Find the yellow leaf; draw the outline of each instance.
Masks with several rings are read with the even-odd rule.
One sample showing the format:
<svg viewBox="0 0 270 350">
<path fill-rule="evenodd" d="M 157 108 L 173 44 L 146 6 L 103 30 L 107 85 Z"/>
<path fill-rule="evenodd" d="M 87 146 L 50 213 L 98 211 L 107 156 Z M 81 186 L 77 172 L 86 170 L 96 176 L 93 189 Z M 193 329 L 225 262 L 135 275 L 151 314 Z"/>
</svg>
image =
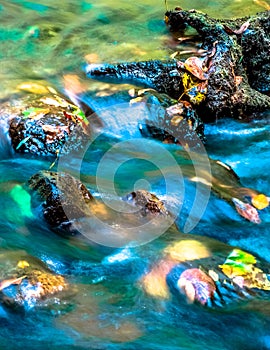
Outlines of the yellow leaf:
<svg viewBox="0 0 270 350">
<path fill-rule="evenodd" d="M 225 262 L 225 264 L 229 262 L 241 263 L 246 265 L 247 264 L 256 264 L 256 258 L 251 254 L 244 251 L 236 248 L 230 253 Z"/>
<path fill-rule="evenodd" d="M 223 265 L 218 266 L 221 268 L 224 274 L 225 274 L 230 278 L 232 278 L 236 276 L 244 276 L 251 272 L 252 268 L 252 265 L 237 266 Z"/>
<path fill-rule="evenodd" d="M 197 92 L 195 96 L 192 94 L 190 94 L 187 92 L 188 97 L 189 95 L 190 101 L 191 102 L 195 104 L 200 104 L 203 100 L 204 102 L 205 96 L 206 98 L 205 94 L 201 93 L 202 92 Z"/>
<path fill-rule="evenodd" d="M 18 268 L 22 268 L 23 269 L 30 266 L 28 262 L 24 260 L 20 260 L 17 265 Z"/>
<path fill-rule="evenodd" d="M 267 197 L 263 194 L 259 194 L 252 198 L 252 205 L 256 208 L 260 210 L 261 210 L 269 206 L 269 201 Z"/>
<path fill-rule="evenodd" d="M 182 82 L 183 84 L 184 90 L 188 90 L 190 87 L 195 85 L 194 83 L 192 86 L 192 80 L 189 74 L 188 73 L 184 73 L 182 78 Z"/>
<path fill-rule="evenodd" d="M 233 276 L 232 271 L 233 271 L 231 266 L 224 264 L 223 265 L 219 265 L 219 268 L 221 268 L 222 272 L 227 276 L 230 278 Z"/>
<path fill-rule="evenodd" d="M 238 249 L 234 249 L 228 257 L 223 265 L 219 265 L 225 275 L 231 279 L 236 284 L 241 288 L 245 287 L 250 288 L 255 288 L 265 290 L 270 290 L 270 282 L 268 279 L 266 274 L 260 269 L 255 266 L 256 261 L 255 257 L 250 254 L 245 252 Z"/>
<path fill-rule="evenodd" d="M 57 107 L 58 107 L 62 105 L 57 101 L 54 99 L 47 97 L 45 98 L 41 98 L 40 101 L 48 105 L 51 105 Z"/>
<path fill-rule="evenodd" d="M 17 87 L 17 89 L 29 92 L 31 93 L 43 95 L 44 94 L 48 94 L 48 88 L 45 86 L 44 85 L 32 82 L 26 82 L 19 84 Z"/>
<path fill-rule="evenodd" d="M 247 274 L 244 276 L 238 276 L 233 278 L 233 282 L 239 285 L 240 287 L 255 288 L 263 290 L 270 290 L 270 282 L 267 277 L 267 275 L 263 273 L 263 271 L 255 267 L 254 267 L 251 272 Z"/>
</svg>

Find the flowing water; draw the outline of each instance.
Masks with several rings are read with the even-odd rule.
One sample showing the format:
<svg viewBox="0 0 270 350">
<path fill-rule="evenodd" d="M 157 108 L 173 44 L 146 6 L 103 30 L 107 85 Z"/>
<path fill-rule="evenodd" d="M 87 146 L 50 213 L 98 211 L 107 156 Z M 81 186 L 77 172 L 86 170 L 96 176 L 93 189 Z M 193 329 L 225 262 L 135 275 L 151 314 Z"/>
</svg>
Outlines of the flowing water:
<svg viewBox="0 0 270 350">
<path fill-rule="evenodd" d="M 48 168 L 53 160 L 16 155 L 11 151 L 3 121 L 0 145 L 0 239 L 1 259 L 21 258 L 22 251 L 42 260 L 54 271 L 65 275 L 74 291 L 63 304 L 29 310 L 23 314 L 0 309 L 0 349 L 55 349 L 165 349 L 270 349 L 270 300 L 255 300 L 229 308 L 214 310 L 188 304 L 184 298 L 168 300 L 149 296 L 142 289 L 139 281 L 152 263 L 157 262 L 166 243 L 186 238 L 171 228 L 164 236 L 132 249 L 118 250 L 91 244 L 89 240 L 65 239 L 52 232 L 34 208 L 23 184 L 37 171 Z M 94 195 L 104 197 L 112 207 L 114 199 L 139 188 L 149 189 L 166 202 L 177 217 L 176 223 L 183 230 L 197 190 L 193 183 L 187 180 L 191 171 L 176 145 L 164 145 L 141 138 L 137 125 L 138 115 L 127 107 L 128 85 L 106 84 L 85 79 L 82 74 L 85 61 L 96 63 L 158 59 L 168 59 L 174 50 L 170 43 L 170 36 L 163 22 L 165 7 L 164 1 L 143 0 L 133 1 L 90 0 L 38 1 L 2 0 L 0 4 L 0 38 L 1 42 L 0 63 L 1 88 L 0 96 L 3 101 L 15 95 L 17 85 L 26 81 L 46 81 L 64 92 L 70 90 L 63 78 L 67 74 L 80 76 L 86 93 L 84 102 L 95 108 L 104 108 L 104 118 L 112 119 L 109 113 L 111 106 L 119 105 L 117 118 L 107 132 L 107 138 L 97 138 L 77 162 L 75 157 L 61 163 L 61 169 L 79 176 Z M 243 186 L 254 188 L 269 195 L 269 166 L 270 156 L 268 115 L 264 119 L 248 123 L 226 120 L 206 127 L 207 144 L 206 149 L 209 156 L 229 164 L 241 179 Z M 263 223 L 256 225 L 242 219 L 229 204 L 211 194 L 201 219 L 189 236 L 218 254 L 231 251 L 227 245 L 203 237 L 217 238 L 224 243 L 247 250 L 270 264 L 269 212 L 262 212 Z M 252 0 L 180 1 L 171 0 L 168 7 L 194 8 L 220 18 L 229 18 L 253 14 L 264 9 Z M 125 232 L 124 219 L 116 219 L 119 232 Z"/>
</svg>

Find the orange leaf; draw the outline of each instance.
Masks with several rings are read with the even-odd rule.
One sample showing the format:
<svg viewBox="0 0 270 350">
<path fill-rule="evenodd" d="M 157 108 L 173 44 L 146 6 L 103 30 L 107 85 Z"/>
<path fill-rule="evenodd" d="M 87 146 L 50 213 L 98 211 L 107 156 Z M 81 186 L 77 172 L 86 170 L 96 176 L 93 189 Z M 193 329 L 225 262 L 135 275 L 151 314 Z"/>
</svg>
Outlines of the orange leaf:
<svg viewBox="0 0 270 350">
<path fill-rule="evenodd" d="M 258 194 L 260 195 L 257 195 L 252 198 L 252 202 L 253 206 L 260 210 L 261 210 L 269 206 L 269 201 L 267 197 L 263 194 Z"/>
</svg>

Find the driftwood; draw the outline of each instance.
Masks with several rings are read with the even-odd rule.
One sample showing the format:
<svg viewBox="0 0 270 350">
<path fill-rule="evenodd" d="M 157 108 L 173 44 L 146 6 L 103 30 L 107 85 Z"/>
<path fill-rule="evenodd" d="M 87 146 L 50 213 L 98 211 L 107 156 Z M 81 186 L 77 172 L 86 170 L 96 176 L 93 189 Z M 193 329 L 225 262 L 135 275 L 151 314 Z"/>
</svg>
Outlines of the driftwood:
<svg viewBox="0 0 270 350">
<path fill-rule="evenodd" d="M 174 11 L 166 12 L 165 20 L 171 32 L 175 33 L 182 31 L 185 27 L 190 26 L 197 30 L 201 41 L 201 48 L 207 52 L 205 58 L 198 58 L 192 57 L 185 61 L 180 61 L 173 59 L 169 61 L 159 61 L 155 60 L 143 62 L 95 65 L 87 65 L 86 72 L 88 77 L 110 81 L 119 82 L 128 81 L 144 87 L 149 87 L 155 89 L 160 93 L 166 93 L 172 98 L 179 100 L 186 100 L 190 102 L 203 121 L 209 121 L 224 117 L 232 117 L 240 119 L 251 117 L 265 111 L 270 108 L 270 44 L 270 11 L 259 13 L 254 16 L 232 20 L 216 20 L 203 13 L 194 10 L 186 11 L 178 8 Z M 191 87 L 195 92 L 195 98 L 201 91 L 205 98 L 190 99 L 188 92 Z M 188 90 L 184 80 L 188 75 L 191 82 Z"/>
</svg>

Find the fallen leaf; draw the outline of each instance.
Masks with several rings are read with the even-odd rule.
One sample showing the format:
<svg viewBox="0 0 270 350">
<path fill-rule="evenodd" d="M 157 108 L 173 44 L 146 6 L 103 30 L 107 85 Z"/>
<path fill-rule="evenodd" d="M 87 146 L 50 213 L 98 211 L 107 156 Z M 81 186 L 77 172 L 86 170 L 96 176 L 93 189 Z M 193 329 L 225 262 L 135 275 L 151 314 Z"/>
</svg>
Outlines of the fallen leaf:
<svg viewBox="0 0 270 350">
<path fill-rule="evenodd" d="M 185 73 L 184 73 L 182 78 L 182 82 L 184 90 L 183 94 L 180 96 L 179 100 L 181 100 L 182 96 L 185 95 L 189 97 L 190 101 L 191 102 L 195 104 L 199 104 L 206 98 L 207 88 L 207 81 L 199 82 L 196 78 L 192 78 L 191 74 Z"/>
<path fill-rule="evenodd" d="M 24 278 L 28 277 L 26 276 L 22 276 L 22 277 L 10 279 L 1 281 L 0 284 L 0 291 L 10 286 L 11 285 L 16 284 L 20 284 Z"/>
<path fill-rule="evenodd" d="M 207 75 L 206 70 L 203 66 L 204 60 L 201 59 L 195 56 L 193 57 L 189 57 L 184 63 L 184 68 L 191 73 L 197 78 L 201 80 L 207 80 L 208 78 L 208 73 Z"/>
<path fill-rule="evenodd" d="M 35 120 L 37 120 L 41 118 L 50 112 L 51 111 L 47 108 L 42 108 L 30 107 L 22 112 L 24 118 L 29 118 Z"/>
<path fill-rule="evenodd" d="M 47 97 L 45 98 L 41 98 L 40 101 L 48 105 L 54 106 L 57 107 L 65 107 L 68 105 L 66 104 L 63 105 L 63 103 L 61 103 L 55 99 Z"/>
<path fill-rule="evenodd" d="M 246 264 L 255 264 L 256 262 L 256 258 L 251 254 L 244 251 L 240 249 L 234 249 L 228 256 L 225 263 L 229 262 L 229 261 L 245 263 Z"/>
<path fill-rule="evenodd" d="M 240 83 L 241 85 L 242 80 L 243 82 L 243 77 L 241 76 L 235 76 L 234 80 L 235 82 L 235 84 L 237 87 Z"/>
<path fill-rule="evenodd" d="M 246 31 L 250 24 L 249 20 L 248 22 L 247 20 L 246 22 L 242 24 L 240 28 L 238 30 L 234 30 L 227 26 L 228 25 L 223 25 L 223 26 L 225 30 L 228 34 L 238 34 L 236 35 L 243 34 L 245 30 Z"/>
<path fill-rule="evenodd" d="M 17 87 L 17 89 L 25 91 L 36 94 L 48 94 L 48 88 L 45 86 L 44 85 L 32 82 L 26 82 L 19 84 Z"/>
<path fill-rule="evenodd" d="M 247 21 L 237 30 L 234 30 L 234 33 L 237 34 L 241 34 L 249 27 L 250 23 L 251 22 Z"/>
<path fill-rule="evenodd" d="M 187 297 L 189 302 L 197 301 L 204 306 L 209 300 L 213 298 L 216 287 L 215 283 L 211 277 L 201 270 L 197 268 L 191 268 L 186 270 L 181 274 L 177 284 L 179 288 Z"/>
<path fill-rule="evenodd" d="M 256 208 L 260 210 L 261 210 L 269 206 L 269 201 L 267 197 L 264 194 L 260 194 L 255 196 L 252 198 L 252 205 Z"/>
<path fill-rule="evenodd" d="M 42 125 L 42 128 L 44 132 L 52 133 L 54 134 L 58 132 L 59 131 L 59 127 L 57 128 L 56 126 L 45 124 L 47 125 Z"/>
<path fill-rule="evenodd" d="M 214 270 L 210 270 L 209 269 L 208 274 L 213 280 L 215 282 L 219 281 L 219 276 Z"/>
<path fill-rule="evenodd" d="M 255 266 L 256 262 L 256 258 L 252 255 L 239 249 L 234 249 L 225 260 L 224 264 L 220 265 L 219 266 L 224 274 L 228 277 L 241 288 L 245 287 L 250 288 L 256 288 L 264 290 L 270 290 L 270 282 L 268 279 L 266 274 L 260 269 Z"/>
<path fill-rule="evenodd" d="M 184 278 L 180 278 L 178 282 L 178 286 L 182 292 L 186 295 L 188 303 L 192 303 L 195 301 L 196 291 L 192 283 Z"/>
<path fill-rule="evenodd" d="M 79 76 L 78 76 L 74 74 L 68 74 L 63 76 L 63 84 L 68 96 L 72 95 L 76 95 L 81 94 L 87 90 L 87 85 L 80 80 Z"/>
<path fill-rule="evenodd" d="M 240 200 L 236 198 L 232 198 L 232 200 L 238 213 L 243 217 L 249 221 L 258 224 L 262 223 L 261 222 L 259 215 L 255 207 L 247 203 L 245 203 Z"/>
<path fill-rule="evenodd" d="M 30 266 L 28 262 L 24 260 L 20 260 L 17 265 L 18 268 L 22 268 L 23 269 Z"/>
<path fill-rule="evenodd" d="M 87 63 L 89 64 L 94 63 L 98 63 L 100 59 L 99 60 L 99 56 L 95 53 L 89 53 L 91 54 L 86 54 L 84 57 Z"/>
</svg>

